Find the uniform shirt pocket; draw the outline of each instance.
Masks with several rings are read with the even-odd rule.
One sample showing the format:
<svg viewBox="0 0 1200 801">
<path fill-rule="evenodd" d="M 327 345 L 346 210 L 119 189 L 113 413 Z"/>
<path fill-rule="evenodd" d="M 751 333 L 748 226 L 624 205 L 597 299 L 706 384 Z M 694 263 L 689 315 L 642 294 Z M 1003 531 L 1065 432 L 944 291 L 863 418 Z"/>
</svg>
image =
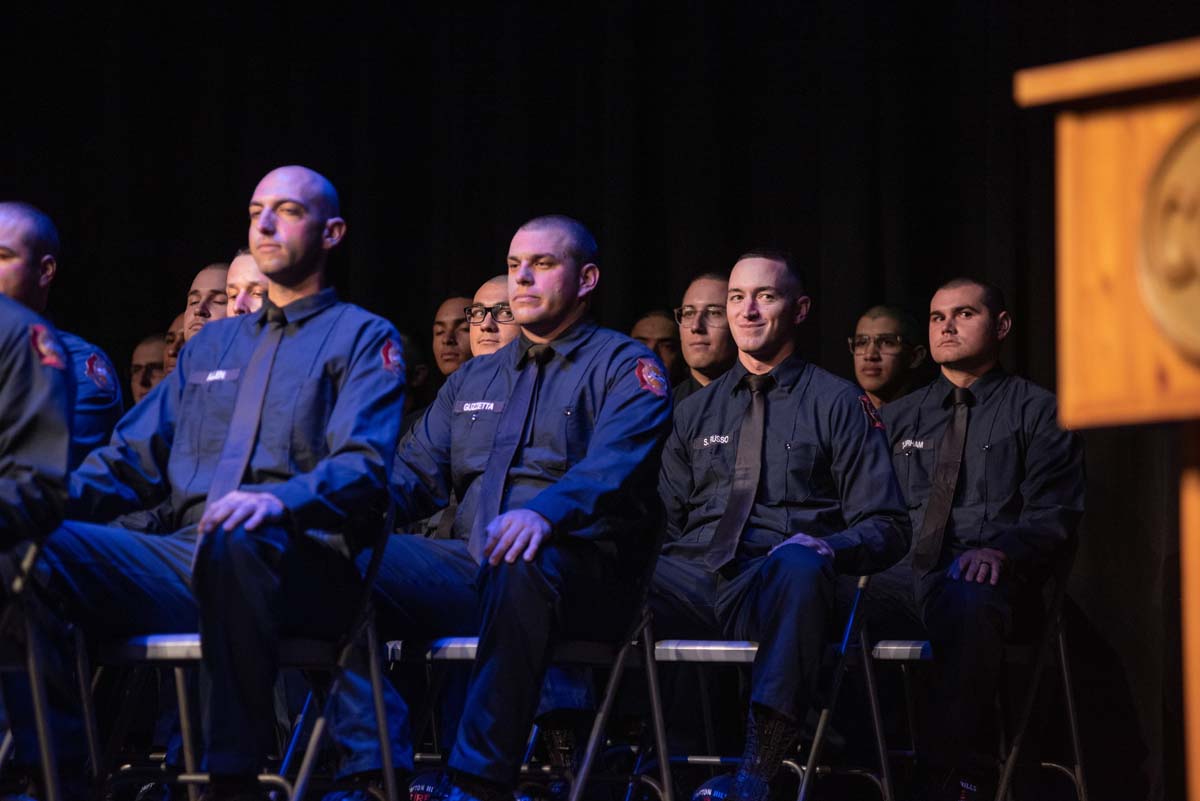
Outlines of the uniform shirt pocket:
<svg viewBox="0 0 1200 801">
<path fill-rule="evenodd" d="M 198 371 L 189 375 L 179 415 L 186 428 L 196 425 L 196 446 L 199 453 L 220 453 L 232 420 L 241 375 L 237 369 L 226 370 Z"/>
<path fill-rule="evenodd" d="M 895 448 L 893 461 L 896 467 L 898 478 L 904 491 L 908 509 L 914 510 L 922 506 L 928 497 L 936 462 L 936 450 L 932 448 L 919 448 L 905 442 Z"/>
<path fill-rule="evenodd" d="M 767 473 L 768 486 L 780 479 L 777 470 L 771 469 L 774 464 L 785 464 L 786 468 L 783 472 L 784 486 L 780 488 L 784 494 L 778 496 L 773 492 L 773 497 L 794 504 L 803 503 L 813 496 L 815 487 L 819 477 L 818 465 L 820 452 L 817 444 L 788 440 L 774 446 L 783 451 L 783 461 L 769 458 L 765 462 L 763 468 Z"/>
</svg>

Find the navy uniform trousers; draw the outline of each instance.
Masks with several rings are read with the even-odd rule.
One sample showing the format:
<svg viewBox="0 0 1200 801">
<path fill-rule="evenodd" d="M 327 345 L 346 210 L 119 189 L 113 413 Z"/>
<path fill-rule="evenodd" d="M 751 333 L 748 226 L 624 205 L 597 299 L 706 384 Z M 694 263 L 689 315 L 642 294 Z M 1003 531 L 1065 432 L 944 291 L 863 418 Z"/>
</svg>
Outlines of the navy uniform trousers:
<svg viewBox="0 0 1200 801">
<path fill-rule="evenodd" d="M 214 697 L 239 697 L 241 705 L 213 705 L 207 725 L 230 748 L 207 754 L 207 768 L 215 772 L 257 772 L 261 767 L 253 755 L 270 752 L 275 746 L 272 685 L 277 667 L 279 640 L 292 634 L 336 638 L 344 632 L 361 596 L 361 577 L 353 561 L 322 539 L 292 534 L 277 526 L 264 526 L 251 533 L 240 527 L 211 534 L 198 567 L 195 596 L 189 583 L 190 565 L 196 537 L 194 526 L 170 535 L 145 534 L 114 527 L 67 521 L 47 539 L 38 579 L 44 597 L 67 618 L 80 623 L 91 638 L 114 638 L 150 633 L 182 633 L 205 629 L 205 661 L 213 682 Z M 57 717 L 72 720 L 74 704 L 59 696 Z M 67 759 L 79 754 L 81 741 L 63 742 Z M 14 720 L 15 731 L 32 734 L 32 723 Z M 204 620 L 199 619 L 197 596 L 211 612 Z M 370 710 L 340 710 L 342 719 Z"/>
<path fill-rule="evenodd" d="M 835 574 L 831 561 L 805 546 L 787 545 L 766 556 L 737 559 L 715 574 L 702 561 L 665 555 L 658 558 L 650 593 L 656 636 L 663 638 L 714 638 L 757 641 L 759 645 L 752 672 L 751 701 L 770 708 L 797 721 L 804 720 L 818 677 L 834 606 Z"/>
<path fill-rule="evenodd" d="M 533 561 L 477 566 L 462 540 L 432 540 L 408 534 L 390 537 L 374 593 L 381 635 L 388 639 L 429 640 L 447 636 L 479 636 L 479 646 L 465 706 L 476 712 L 463 720 L 449 760 L 450 767 L 500 783 L 511 783 L 519 772 L 520 758 L 529 734 L 528 724 L 537 712 L 553 643 L 559 639 L 617 640 L 625 633 L 638 599 L 610 550 L 592 541 L 564 536 L 545 541 Z M 365 727 L 354 740 L 366 745 Z"/>
</svg>

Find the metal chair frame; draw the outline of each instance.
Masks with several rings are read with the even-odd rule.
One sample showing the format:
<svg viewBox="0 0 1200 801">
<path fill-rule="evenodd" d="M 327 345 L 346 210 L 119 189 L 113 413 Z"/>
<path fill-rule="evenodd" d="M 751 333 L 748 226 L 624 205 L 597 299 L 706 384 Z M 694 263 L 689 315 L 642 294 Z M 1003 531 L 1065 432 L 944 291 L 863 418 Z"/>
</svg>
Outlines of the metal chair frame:
<svg viewBox="0 0 1200 801">
<path fill-rule="evenodd" d="M 1088 795 L 1083 763 L 1082 741 L 1079 729 L 1062 609 L 1066 593 L 1066 587 L 1074 556 L 1074 542 L 1058 560 L 1052 579 L 1055 583 L 1044 626 L 1037 641 L 1030 682 L 1022 700 L 1016 729 L 1010 744 L 1005 732 L 1005 713 L 998 695 L 997 710 L 1000 729 L 999 756 L 1000 778 L 995 797 L 996 801 L 1012 800 L 1011 782 L 1035 707 L 1042 674 L 1051 658 L 1057 662 L 1063 687 L 1072 752 L 1073 764 L 1069 765 L 1051 761 L 1038 761 L 1041 768 L 1062 774 L 1072 782 L 1078 801 L 1087 801 Z M 913 758 L 917 755 L 917 735 L 915 724 L 915 702 L 911 682 L 910 665 L 931 662 L 933 658 L 932 644 L 928 641 L 882 640 L 867 652 L 869 661 L 897 663 L 903 672 L 904 688 L 910 748 L 893 754 Z M 1022 648 L 1009 646 L 1006 661 L 1019 661 L 1011 658 Z M 878 698 L 872 698 L 872 704 L 878 707 Z"/>
<path fill-rule="evenodd" d="M 371 592 L 381 564 L 387 535 L 386 530 L 374 546 L 363 580 L 362 595 L 356 615 L 344 636 L 337 641 L 294 638 L 283 640 L 280 646 L 280 666 L 332 672 L 333 678 L 312 728 L 295 780 L 288 781 L 302 734 L 312 713 L 314 695 L 311 691 L 293 731 L 278 774 L 259 774 L 260 783 L 274 787 L 293 801 L 301 801 L 309 788 L 324 735 L 331 703 L 338 690 L 341 673 L 358 643 L 365 637 L 377 728 L 381 749 L 384 787 L 387 801 L 399 801 L 384 705 L 379 641 L 375 629 Z M 199 633 L 151 634 L 103 644 L 97 649 L 97 661 L 102 665 L 125 666 L 166 665 L 173 669 L 184 759 L 184 772 L 165 778 L 188 786 L 189 801 L 198 801 L 198 787 L 210 781 L 210 775 L 198 771 L 198 755 L 187 687 L 186 669 L 200 663 L 202 655 Z M 100 768 L 108 762 L 100 757 L 94 709 L 86 677 L 92 676 L 86 648 L 78 647 L 77 654 L 89 753 L 93 766 L 93 777 L 98 781 L 105 775 Z"/>
<path fill-rule="evenodd" d="M 36 621 L 31 606 L 37 602 L 30 599 L 30 576 L 42 549 L 37 543 L 28 543 L 19 559 L 15 559 L 15 572 L 4 577 L 8 597 L 0 616 L 0 630 L 9 631 L 20 625 L 25 641 L 22 653 L 0 663 L 0 671 L 26 671 L 30 681 L 35 727 L 39 753 L 45 801 L 62 801 L 62 788 L 49 718 L 49 705 L 46 689 L 43 654 L 41 640 L 42 632 Z M 7 731 L 0 746 L 0 762 L 7 758 L 13 748 L 14 740 L 12 732 Z M 12 620 L 17 616 L 21 617 L 19 623 Z"/>
</svg>

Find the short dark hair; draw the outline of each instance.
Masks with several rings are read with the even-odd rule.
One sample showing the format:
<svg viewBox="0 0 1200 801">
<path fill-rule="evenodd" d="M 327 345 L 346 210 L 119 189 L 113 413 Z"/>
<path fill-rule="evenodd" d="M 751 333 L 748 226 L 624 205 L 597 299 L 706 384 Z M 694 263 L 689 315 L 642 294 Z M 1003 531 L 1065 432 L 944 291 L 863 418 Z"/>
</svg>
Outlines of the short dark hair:
<svg viewBox="0 0 1200 801">
<path fill-rule="evenodd" d="M 787 272 L 796 283 L 796 291 L 801 294 L 805 291 L 806 281 L 800 265 L 789 251 L 770 247 L 757 247 L 743 253 L 737 261 L 752 258 L 760 258 L 775 261 L 783 264 Z"/>
<path fill-rule="evenodd" d="M 709 270 L 694 274 L 688 280 L 688 286 L 700 280 L 711 280 L 723 282 L 728 282 L 729 278 L 729 271 L 723 271 Z"/>
<path fill-rule="evenodd" d="M 29 243 L 35 252 L 35 257 L 39 259 L 47 255 L 58 258 L 60 246 L 59 234 L 56 227 L 50 217 L 32 204 L 18 201 L 0 202 L 0 214 L 8 214 L 18 216 L 26 220 L 29 224 Z"/>
<path fill-rule="evenodd" d="M 960 276 L 951 279 L 938 287 L 937 292 L 946 289 L 953 289 L 966 286 L 977 286 L 983 291 L 983 302 L 993 317 L 997 316 L 1002 312 L 1007 311 L 1007 304 L 1004 294 L 997 286 L 981 280 L 965 276 Z"/>
<path fill-rule="evenodd" d="M 595 263 L 598 257 L 598 246 L 593 235 L 583 223 L 569 216 L 558 214 L 537 216 L 520 226 L 518 230 L 537 230 L 549 228 L 557 229 L 567 234 L 570 241 L 567 253 L 579 267 L 589 263 Z"/>
<path fill-rule="evenodd" d="M 899 332 L 905 343 L 912 345 L 924 345 L 927 337 L 927 329 L 919 323 L 917 316 L 900 306 L 888 304 L 880 304 L 870 308 L 861 314 L 859 319 L 866 317 L 871 318 L 886 317 L 894 320 L 898 323 Z"/>
</svg>

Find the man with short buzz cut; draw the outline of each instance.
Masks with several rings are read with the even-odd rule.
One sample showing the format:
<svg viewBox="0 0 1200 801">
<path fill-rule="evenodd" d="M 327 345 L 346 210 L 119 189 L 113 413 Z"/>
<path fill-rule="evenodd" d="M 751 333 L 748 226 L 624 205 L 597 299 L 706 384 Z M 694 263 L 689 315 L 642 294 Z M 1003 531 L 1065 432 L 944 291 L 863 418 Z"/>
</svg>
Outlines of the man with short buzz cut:
<svg viewBox="0 0 1200 801">
<path fill-rule="evenodd" d="M 463 296 L 453 296 L 443 301 L 436 310 L 432 329 L 433 339 L 432 345 L 435 363 L 443 376 L 449 376 L 471 358 L 472 354 L 470 344 L 470 328 L 465 310 L 472 302 L 470 298 Z"/>
<path fill-rule="evenodd" d="M 214 263 L 206 266 L 199 271 L 193 279 L 187 295 L 184 313 L 184 340 L 191 340 L 199 330 L 210 321 L 226 318 L 228 304 L 226 290 L 228 264 L 222 263 Z"/>
<path fill-rule="evenodd" d="M 59 234 L 54 224 L 46 214 L 24 202 L 0 202 L 0 293 L 43 315 L 48 304 L 50 288 L 58 273 L 59 257 Z M 103 350 L 72 333 L 59 331 L 59 338 L 70 362 L 74 386 L 74 394 L 70 467 L 75 468 L 92 449 L 106 442 L 125 409 L 118 377 L 112 362 Z"/>
<path fill-rule="evenodd" d="M 326 284 L 327 257 L 346 235 L 336 191 L 326 178 L 302 166 L 273 169 L 257 184 L 249 204 L 249 242 L 256 259 L 271 285 L 260 311 L 198 330 L 180 355 L 177 369 L 118 425 L 109 445 L 95 450 L 71 477 L 68 519 L 44 543 L 42 590 L 53 606 L 98 638 L 199 630 L 211 691 L 204 710 L 207 764 L 212 780 L 211 799 L 257 797 L 256 779 L 275 738 L 272 688 L 277 670 L 279 641 L 286 636 L 339 638 L 353 617 L 362 577 L 353 560 L 362 542 L 380 532 L 388 504 L 387 477 L 398 439 L 404 382 L 398 335 L 389 323 L 339 299 Z M 133 530 L 137 523 L 162 522 L 162 528 Z M 15 730 L 29 731 L 29 721 L 13 719 Z M 161 516 L 138 514 L 163 508 Z"/>
<path fill-rule="evenodd" d="M 137 344 L 131 356 L 130 377 L 130 387 L 132 402 L 137 405 L 165 376 L 164 365 L 165 337 L 161 334 L 153 334 L 145 337 Z"/>
<path fill-rule="evenodd" d="M 908 548 L 908 512 L 890 462 L 886 437 L 871 405 L 854 386 L 803 360 L 796 352 L 795 334 L 811 308 L 799 269 L 787 253 L 756 249 L 740 257 L 729 276 L 727 314 L 739 359 L 731 369 L 680 405 L 661 460 L 660 493 L 666 508 L 667 535 L 655 571 L 650 598 L 659 637 L 694 637 L 757 641 L 746 740 L 731 795 L 740 801 L 763 801 L 783 760 L 792 756 L 812 700 L 834 610 L 835 574 L 875 573 L 898 561 Z"/>
<path fill-rule="evenodd" d="M 927 352 L 923 336 L 913 315 L 899 307 L 887 305 L 877 305 L 867 310 L 858 320 L 854 334 L 847 341 L 853 357 L 856 380 L 876 409 L 907 394 L 916 377 L 916 371 L 923 363 Z"/>
<path fill-rule="evenodd" d="M 258 266 L 251 252 L 247 248 L 238 251 L 228 268 L 226 280 L 227 317 L 234 317 L 258 311 L 267 295 L 269 283 Z"/>
<path fill-rule="evenodd" d="M 477 291 L 471 304 L 466 310 L 470 328 L 470 341 L 472 356 L 490 355 L 518 337 L 520 330 L 514 319 L 514 315 L 508 300 L 507 276 L 500 275 L 486 281 Z"/>
<path fill-rule="evenodd" d="M 180 313 L 173 319 L 164 336 L 164 374 L 169 374 L 176 368 L 178 357 L 185 342 L 185 313 Z"/>
<path fill-rule="evenodd" d="M 730 332 L 726 313 L 727 275 L 709 272 L 698 276 L 692 280 L 684 294 L 681 306 L 674 311 L 678 325 L 683 359 L 688 366 L 689 376 L 675 386 L 673 393 L 676 407 L 685 398 L 706 386 L 729 369 L 737 359 L 737 349 Z"/>
<path fill-rule="evenodd" d="M 635 323 L 630 332 L 630 336 L 650 349 L 661 361 L 673 386 L 682 379 L 686 366 L 680 357 L 680 332 L 671 312 L 664 310 L 653 310 L 641 316 Z"/>
<path fill-rule="evenodd" d="M 926 752 L 932 790 L 953 798 L 987 798 L 995 779 L 994 744 L 979 743 L 981 724 L 994 701 L 1006 640 L 1013 632 L 1014 620 L 1041 609 L 1041 587 L 1073 538 L 1084 508 L 1084 465 L 1081 438 L 1059 427 L 1055 395 L 999 366 L 1001 347 L 1014 325 L 1001 291 L 972 278 L 957 278 L 940 287 L 930 301 L 928 331 L 931 356 L 941 369 L 937 380 L 883 407 L 894 463 L 910 509 L 914 540 L 909 558 L 891 570 L 915 588 L 915 612 L 928 631 L 933 646 L 935 674 L 931 686 L 933 723 Z"/>
<path fill-rule="evenodd" d="M 653 554 L 654 528 L 662 513 L 653 482 L 671 411 L 668 382 L 654 354 L 627 336 L 598 327 L 587 314 L 600 277 L 595 239 L 579 221 L 558 215 L 532 219 L 517 230 L 508 249 L 508 298 L 520 336 L 488 357 L 472 359 L 450 376 L 430 408 L 402 443 L 391 476 L 399 523 L 424 518 L 445 505 L 452 493 L 460 501 L 449 540 L 404 535 L 391 536 L 377 584 L 376 602 L 382 636 L 407 640 L 450 635 L 480 637 L 463 716 L 449 761 L 453 800 L 511 798 L 554 641 L 563 638 L 616 640 L 628 626 L 640 597 L 634 589 Z"/>
</svg>

